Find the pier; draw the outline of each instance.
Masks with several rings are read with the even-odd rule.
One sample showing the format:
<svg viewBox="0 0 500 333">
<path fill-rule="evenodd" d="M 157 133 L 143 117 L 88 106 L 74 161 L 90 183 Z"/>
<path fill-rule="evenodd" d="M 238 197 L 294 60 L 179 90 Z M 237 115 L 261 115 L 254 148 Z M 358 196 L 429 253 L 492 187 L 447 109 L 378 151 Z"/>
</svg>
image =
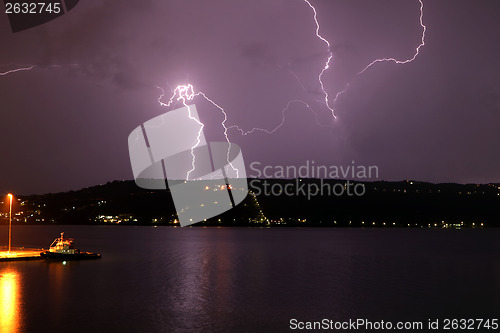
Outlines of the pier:
<svg viewBox="0 0 500 333">
<path fill-rule="evenodd" d="M 39 255 L 45 249 L 28 248 L 20 247 L 15 248 L 11 248 L 10 253 L 6 247 L 0 247 L 0 262 L 11 261 L 20 261 L 35 260 L 39 260 L 44 259 Z"/>
</svg>

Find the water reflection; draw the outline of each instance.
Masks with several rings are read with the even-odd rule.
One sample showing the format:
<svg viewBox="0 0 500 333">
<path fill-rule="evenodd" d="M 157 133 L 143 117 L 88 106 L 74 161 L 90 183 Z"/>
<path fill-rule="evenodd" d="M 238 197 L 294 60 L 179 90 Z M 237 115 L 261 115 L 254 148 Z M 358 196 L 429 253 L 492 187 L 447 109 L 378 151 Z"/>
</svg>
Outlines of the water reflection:
<svg viewBox="0 0 500 333">
<path fill-rule="evenodd" d="M 210 229 L 194 230 L 190 233 L 190 237 L 202 236 L 195 242 L 185 239 L 177 244 L 177 250 L 180 255 L 176 257 L 176 263 L 172 270 L 176 273 L 165 296 L 169 307 L 169 312 L 167 326 L 172 330 L 189 331 L 220 331 L 224 329 L 213 322 L 223 323 L 226 330 L 228 325 L 226 316 L 227 312 L 221 309 L 232 309 L 234 297 L 234 285 L 232 269 L 234 262 L 234 245 L 229 232 L 222 232 L 214 235 L 211 228 Z"/>
<path fill-rule="evenodd" d="M 0 272 L 0 332 L 11 332 L 13 333 L 20 332 L 21 311 L 20 302 L 20 277 L 18 273 L 10 268 L 8 268 Z"/>
<path fill-rule="evenodd" d="M 71 268 L 71 262 L 70 262 L 52 261 L 49 260 L 44 262 L 44 263 L 48 269 L 48 289 L 51 301 L 50 304 L 50 309 L 55 318 L 59 318 L 64 315 L 67 308 L 66 302 L 68 298 L 68 290 L 70 279 L 68 278 L 69 272 Z"/>
</svg>

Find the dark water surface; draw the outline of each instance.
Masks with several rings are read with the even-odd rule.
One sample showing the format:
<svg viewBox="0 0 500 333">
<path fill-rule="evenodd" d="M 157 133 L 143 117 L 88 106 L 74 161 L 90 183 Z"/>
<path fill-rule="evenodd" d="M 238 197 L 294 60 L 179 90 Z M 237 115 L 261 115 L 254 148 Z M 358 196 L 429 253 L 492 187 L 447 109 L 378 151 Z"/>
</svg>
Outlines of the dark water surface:
<svg viewBox="0 0 500 333">
<path fill-rule="evenodd" d="M 290 331 L 290 319 L 313 321 L 325 318 L 342 321 L 361 318 L 377 321 L 424 321 L 437 318 L 500 318 L 500 230 L 344 229 L 283 228 L 269 229 L 247 228 L 195 228 L 100 226 L 13 226 L 13 246 L 46 247 L 63 231 L 83 250 L 99 252 L 104 256 L 99 260 L 61 263 L 41 261 L 0 263 L 0 332 L 283 332 Z M 7 228 L 1 227 L 0 238 L 7 242 Z"/>
</svg>

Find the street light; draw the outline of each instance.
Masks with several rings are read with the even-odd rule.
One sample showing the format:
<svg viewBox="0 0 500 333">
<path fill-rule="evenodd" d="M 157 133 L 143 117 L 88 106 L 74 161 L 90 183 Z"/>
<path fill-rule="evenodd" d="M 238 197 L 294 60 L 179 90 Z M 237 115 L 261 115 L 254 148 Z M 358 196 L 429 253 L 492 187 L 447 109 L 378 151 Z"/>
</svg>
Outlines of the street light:
<svg viewBox="0 0 500 333">
<path fill-rule="evenodd" d="M 8 196 L 10 201 L 9 216 L 9 242 L 8 253 L 10 253 L 11 247 L 11 233 L 12 215 L 12 205 L 13 195 L 9 193 Z"/>
</svg>

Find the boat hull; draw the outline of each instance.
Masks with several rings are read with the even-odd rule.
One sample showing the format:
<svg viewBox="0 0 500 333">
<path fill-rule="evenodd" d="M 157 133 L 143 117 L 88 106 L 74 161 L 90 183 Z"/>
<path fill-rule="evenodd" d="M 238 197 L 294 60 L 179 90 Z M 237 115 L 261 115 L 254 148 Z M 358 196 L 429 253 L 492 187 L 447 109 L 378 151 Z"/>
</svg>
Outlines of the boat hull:
<svg viewBox="0 0 500 333">
<path fill-rule="evenodd" d="M 101 258 L 101 255 L 97 253 L 82 252 L 71 254 L 64 253 L 60 253 L 54 252 L 46 251 L 40 253 L 40 256 L 46 259 L 55 260 L 78 260 L 97 259 Z"/>
</svg>

